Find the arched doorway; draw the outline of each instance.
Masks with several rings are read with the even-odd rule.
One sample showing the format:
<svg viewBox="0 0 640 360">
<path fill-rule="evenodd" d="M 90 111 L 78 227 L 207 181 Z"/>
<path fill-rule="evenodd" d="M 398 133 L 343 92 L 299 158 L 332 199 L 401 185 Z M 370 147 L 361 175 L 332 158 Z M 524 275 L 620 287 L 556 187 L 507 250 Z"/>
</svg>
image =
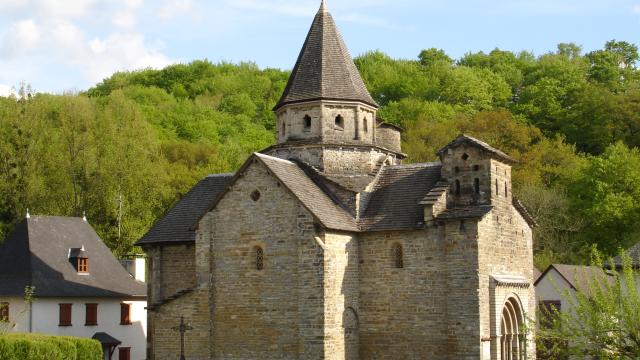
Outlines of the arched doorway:
<svg viewBox="0 0 640 360">
<path fill-rule="evenodd" d="M 501 360 L 521 360 L 525 359 L 526 349 L 525 337 L 523 331 L 524 319 L 521 307 L 517 299 L 511 296 L 505 303 L 502 313 L 501 328 Z"/>
</svg>

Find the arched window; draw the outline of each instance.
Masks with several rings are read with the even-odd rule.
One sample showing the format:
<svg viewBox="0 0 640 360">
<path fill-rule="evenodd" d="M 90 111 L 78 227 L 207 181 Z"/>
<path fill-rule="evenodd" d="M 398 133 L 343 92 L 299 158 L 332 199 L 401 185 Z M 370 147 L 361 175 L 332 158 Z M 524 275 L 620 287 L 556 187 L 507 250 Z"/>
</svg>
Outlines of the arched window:
<svg viewBox="0 0 640 360">
<path fill-rule="evenodd" d="M 311 127 L 311 121 L 312 121 L 310 116 L 309 115 L 305 115 L 304 120 L 304 128 L 305 130 L 309 130 Z"/>
<path fill-rule="evenodd" d="M 474 181 L 474 190 L 475 194 L 480 194 L 480 182 L 479 178 L 475 178 Z"/>
<path fill-rule="evenodd" d="M 256 270 L 263 270 L 264 266 L 264 251 L 262 247 L 256 245 L 255 250 L 255 262 Z"/>
<path fill-rule="evenodd" d="M 392 247 L 392 254 L 394 261 L 394 267 L 397 268 L 402 268 L 404 267 L 403 254 L 403 249 L 401 244 L 397 243 L 395 243 Z"/>
<path fill-rule="evenodd" d="M 337 115 L 335 119 L 335 126 L 340 129 L 344 129 L 344 119 L 341 115 Z"/>
<path fill-rule="evenodd" d="M 526 338 L 522 331 L 524 324 L 524 319 L 521 308 L 518 302 L 515 298 L 512 297 L 508 299 L 503 308 L 501 324 L 501 341 L 500 345 L 501 349 L 501 360 L 519 360 L 524 359 L 526 344 Z"/>
<path fill-rule="evenodd" d="M 460 181 L 456 179 L 454 183 L 454 191 L 455 195 L 460 195 L 461 191 L 460 186 Z"/>
<path fill-rule="evenodd" d="M 367 133 L 368 131 L 368 119 L 365 117 L 363 120 L 363 129 L 364 133 Z"/>
<path fill-rule="evenodd" d="M 283 121 L 281 127 L 281 136 L 284 137 L 286 133 L 286 124 L 284 120 Z"/>
</svg>

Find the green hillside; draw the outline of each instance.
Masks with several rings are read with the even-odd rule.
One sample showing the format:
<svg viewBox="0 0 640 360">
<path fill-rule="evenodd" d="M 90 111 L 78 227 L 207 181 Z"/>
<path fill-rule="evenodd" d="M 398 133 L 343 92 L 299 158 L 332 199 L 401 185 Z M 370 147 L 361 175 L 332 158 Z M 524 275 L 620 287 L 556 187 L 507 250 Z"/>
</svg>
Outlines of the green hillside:
<svg viewBox="0 0 640 360">
<path fill-rule="evenodd" d="M 372 95 L 382 106 L 379 116 L 406 129 L 402 145 L 411 162 L 434 161 L 435 151 L 462 132 L 481 138 L 520 160 L 514 171 L 514 191 L 539 223 L 535 236 L 536 262 L 541 268 L 552 261 L 585 261 L 592 244 L 609 254 L 640 240 L 640 152 L 640 75 L 635 65 L 638 60 L 638 47 L 626 42 L 609 41 L 602 49 L 584 55 L 575 44 L 560 44 L 557 51 L 537 57 L 527 52 L 470 53 L 455 61 L 438 49 L 423 50 L 415 60 L 395 60 L 376 50 L 354 59 Z M 29 208 L 31 214 L 81 215 L 85 210 L 91 223 L 116 254 L 135 251 L 132 245 L 185 191 L 206 174 L 235 171 L 249 154 L 275 142 L 273 109 L 286 84 L 288 72 L 272 69 L 260 69 L 252 63 L 231 64 L 196 61 L 189 64 L 170 66 L 164 69 L 117 73 L 84 93 L 59 95 L 33 94 L 24 87 L 19 98 L 0 98 L 0 230 L 4 236 Z"/>
</svg>

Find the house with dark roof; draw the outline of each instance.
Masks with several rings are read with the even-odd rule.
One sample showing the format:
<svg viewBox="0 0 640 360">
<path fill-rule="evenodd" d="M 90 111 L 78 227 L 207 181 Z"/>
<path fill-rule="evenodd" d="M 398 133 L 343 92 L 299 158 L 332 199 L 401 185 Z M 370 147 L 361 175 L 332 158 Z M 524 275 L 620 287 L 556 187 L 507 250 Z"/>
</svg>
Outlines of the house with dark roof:
<svg viewBox="0 0 640 360">
<path fill-rule="evenodd" d="M 478 139 L 462 134 L 437 153 L 439 162 L 404 164 L 400 128 L 377 118 L 378 105 L 369 93 L 324 2 L 313 20 L 284 92 L 275 107 L 277 143 L 249 157 L 235 173 L 206 176 L 137 242 L 148 255 L 148 360 L 177 359 L 183 352 L 187 359 L 506 359 L 534 358 L 532 335 L 522 331 L 535 310 L 532 229 L 536 223 L 513 195 L 510 176 L 514 158 Z M 177 329 L 188 330 L 178 337 Z"/>
<path fill-rule="evenodd" d="M 104 345 L 105 359 L 114 360 L 144 359 L 146 350 L 146 286 L 142 279 L 135 279 L 119 262 L 84 218 L 48 216 L 27 216 L 15 229 L 0 246 L 0 315 L 4 323 L 10 325 L 12 331 L 96 338 Z M 33 302 L 25 303 L 25 291 L 28 287 L 33 292 Z"/>
</svg>

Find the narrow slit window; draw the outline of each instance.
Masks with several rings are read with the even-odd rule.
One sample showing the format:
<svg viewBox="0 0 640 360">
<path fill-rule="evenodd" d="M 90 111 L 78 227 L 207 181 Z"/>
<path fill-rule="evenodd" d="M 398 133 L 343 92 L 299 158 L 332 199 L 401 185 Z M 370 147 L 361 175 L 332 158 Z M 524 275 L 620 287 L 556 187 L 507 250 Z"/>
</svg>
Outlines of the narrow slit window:
<svg viewBox="0 0 640 360">
<path fill-rule="evenodd" d="M 479 178 L 475 178 L 474 181 L 474 190 L 475 194 L 480 194 L 480 182 Z"/>
<path fill-rule="evenodd" d="M 397 243 L 393 245 L 392 249 L 392 253 L 394 260 L 394 267 L 397 268 L 402 268 L 404 267 L 403 254 L 403 249 L 401 244 Z"/>
<path fill-rule="evenodd" d="M 461 191 L 460 186 L 460 181 L 456 179 L 454 183 L 454 191 L 455 195 L 460 195 Z"/>
<path fill-rule="evenodd" d="M 264 251 L 262 247 L 256 246 L 255 249 L 255 265 L 257 270 L 263 270 L 264 268 Z"/>
<path fill-rule="evenodd" d="M 499 196 L 499 184 L 497 178 L 495 181 L 495 186 L 496 196 Z"/>
<path fill-rule="evenodd" d="M 364 133 L 368 133 L 368 119 L 365 117 L 363 120 L 363 129 Z"/>
<path fill-rule="evenodd" d="M 281 136 L 284 137 L 286 133 L 286 124 L 283 120 L 281 127 Z"/>
<path fill-rule="evenodd" d="M 311 117 L 309 115 L 305 115 L 304 120 L 304 129 L 306 130 L 310 130 L 312 121 Z"/>
<path fill-rule="evenodd" d="M 505 197 L 508 197 L 508 184 L 505 180 L 504 193 Z"/>
<path fill-rule="evenodd" d="M 335 124 L 336 128 L 340 129 L 344 129 L 344 119 L 341 115 L 337 115 L 335 119 Z"/>
</svg>

